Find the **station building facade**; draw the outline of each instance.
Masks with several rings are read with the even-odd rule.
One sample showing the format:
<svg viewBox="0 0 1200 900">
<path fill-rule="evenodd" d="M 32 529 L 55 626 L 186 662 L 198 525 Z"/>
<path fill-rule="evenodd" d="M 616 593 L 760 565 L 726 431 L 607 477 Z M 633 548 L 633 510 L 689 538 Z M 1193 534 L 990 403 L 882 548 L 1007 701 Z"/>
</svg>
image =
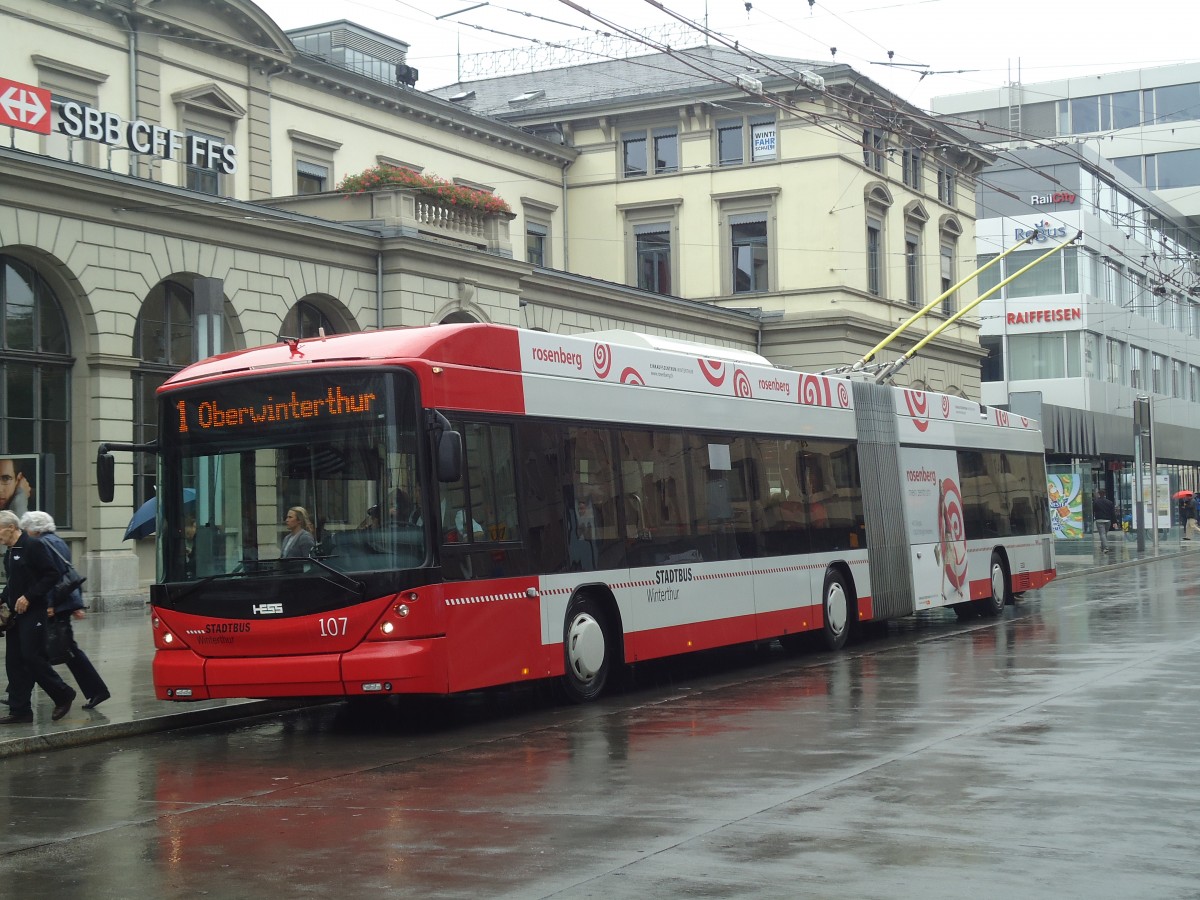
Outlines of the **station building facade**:
<svg viewBox="0 0 1200 900">
<path fill-rule="evenodd" d="M 155 493 L 153 459 L 119 459 L 116 503 L 99 504 L 92 465 L 100 442 L 150 441 L 158 431 L 153 391 L 173 372 L 203 355 L 299 336 L 455 321 L 488 321 L 566 333 L 621 329 L 760 351 L 778 363 L 813 369 L 851 361 L 973 258 L 973 176 L 987 159 L 954 131 L 940 128 L 906 145 L 895 115 L 913 112 L 895 97 L 848 96 L 860 105 L 852 124 L 829 131 L 811 116 L 845 119 L 847 99 L 826 90 L 849 70 L 786 79 L 811 107 L 780 112 L 775 130 L 759 121 L 757 93 L 735 134 L 713 99 L 651 108 L 644 94 L 621 99 L 624 111 L 551 122 L 509 119 L 413 88 L 405 43 L 343 21 L 287 34 L 249 0 L 149 3 L 0 0 L 9 51 L 1 71 L 10 124 L 0 127 L 0 377 L 3 381 L 0 456 L 28 469 L 33 496 L 23 502 L 51 512 L 85 571 L 94 607 L 142 601 L 154 571 L 154 541 L 124 539 L 131 513 Z M 908 375 L 919 386 L 978 396 L 978 321 L 953 328 Z M 474 197 L 498 197 L 504 204 L 452 204 L 420 188 L 393 185 L 351 196 L 334 189 L 343 178 L 376 167 L 439 177 Z M 678 122 L 679 178 L 638 178 L 627 170 L 638 120 L 649 143 L 661 122 Z M 740 140 L 743 164 L 721 165 Z M 743 100 L 742 88 L 725 86 L 726 100 Z M 675 234 L 663 256 L 662 222 Z"/>
</svg>

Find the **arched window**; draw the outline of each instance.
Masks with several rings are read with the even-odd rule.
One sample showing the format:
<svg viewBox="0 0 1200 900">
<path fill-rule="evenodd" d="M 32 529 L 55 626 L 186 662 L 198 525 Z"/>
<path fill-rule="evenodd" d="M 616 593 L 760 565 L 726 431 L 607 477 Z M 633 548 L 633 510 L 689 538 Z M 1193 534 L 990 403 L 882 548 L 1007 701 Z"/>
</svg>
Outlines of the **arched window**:
<svg viewBox="0 0 1200 900">
<path fill-rule="evenodd" d="M 45 279 L 31 266 L 11 256 L 0 254 L 0 458 L 7 460 L 0 471 L 0 507 L 19 513 L 36 508 L 49 512 L 60 526 L 70 527 L 70 375 L 73 362 L 65 320 L 59 300 Z"/>
<path fill-rule="evenodd" d="M 194 297 L 190 276 L 176 276 L 158 283 L 147 295 L 138 318 L 134 335 L 134 352 L 141 362 L 134 376 L 134 442 L 145 443 L 158 438 L 157 389 L 173 374 L 196 360 Z M 138 506 L 155 494 L 155 469 L 152 457 L 135 453 L 134 501 Z M 230 308 L 226 302 L 222 325 L 222 349 L 228 350 L 233 348 Z"/>
<path fill-rule="evenodd" d="M 320 336 L 322 329 L 327 336 L 344 331 L 317 305 L 306 300 L 300 300 L 292 308 L 285 319 L 280 331 L 280 337 L 312 338 Z"/>
</svg>

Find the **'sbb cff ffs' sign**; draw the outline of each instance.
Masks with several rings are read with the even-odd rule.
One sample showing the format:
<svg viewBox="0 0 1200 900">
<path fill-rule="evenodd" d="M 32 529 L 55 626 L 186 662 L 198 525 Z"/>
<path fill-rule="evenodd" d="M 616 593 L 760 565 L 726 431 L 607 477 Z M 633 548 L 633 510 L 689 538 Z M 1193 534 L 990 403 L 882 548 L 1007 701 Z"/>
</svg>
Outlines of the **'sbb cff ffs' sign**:
<svg viewBox="0 0 1200 900">
<path fill-rule="evenodd" d="M 188 165 L 212 168 L 231 175 L 237 171 L 237 149 L 233 146 L 214 139 L 182 132 L 137 120 L 126 124 L 117 114 L 102 111 L 75 101 L 64 101 L 58 109 L 58 131 L 70 137 L 99 142 L 114 147 L 127 146 L 130 151 L 141 154 L 153 154 L 168 159 L 183 159 Z M 53 109 L 50 91 L 0 77 L 0 126 L 7 126 L 48 135 L 52 132 Z"/>
<path fill-rule="evenodd" d="M 51 91 L 2 78 L 0 78 L 0 125 L 5 125 L 42 134 L 51 134 L 52 109 Z"/>
</svg>

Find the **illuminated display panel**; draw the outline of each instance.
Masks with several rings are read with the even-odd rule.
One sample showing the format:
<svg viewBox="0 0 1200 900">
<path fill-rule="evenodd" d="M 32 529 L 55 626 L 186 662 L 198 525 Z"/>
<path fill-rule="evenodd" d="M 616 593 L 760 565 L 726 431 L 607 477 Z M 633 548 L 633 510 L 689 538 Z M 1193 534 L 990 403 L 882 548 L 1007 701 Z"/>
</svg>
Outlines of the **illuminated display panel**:
<svg viewBox="0 0 1200 900">
<path fill-rule="evenodd" d="M 357 373 L 343 370 L 326 374 L 311 371 L 283 377 L 214 382 L 199 388 L 171 393 L 166 396 L 162 419 L 164 436 L 171 435 L 183 443 L 203 443 L 235 437 L 243 438 L 258 434 L 268 441 L 274 440 L 271 436 L 373 423 L 387 417 L 388 377 L 377 372 Z"/>
</svg>

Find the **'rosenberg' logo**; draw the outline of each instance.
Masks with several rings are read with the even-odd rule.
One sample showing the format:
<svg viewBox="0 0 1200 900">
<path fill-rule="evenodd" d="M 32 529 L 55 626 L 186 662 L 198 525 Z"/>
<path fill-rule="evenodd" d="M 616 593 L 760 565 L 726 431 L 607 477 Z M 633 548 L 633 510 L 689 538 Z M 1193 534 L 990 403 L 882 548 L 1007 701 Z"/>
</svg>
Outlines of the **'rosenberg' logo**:
<svg viewBox="0 0 1200 900">
<path fill-rule="evenodd" d="M 283 603 L 264 603 L 252 605 L 252 612 L 256 615 L 262 615 L 283 614 Z"/>
</svg>

